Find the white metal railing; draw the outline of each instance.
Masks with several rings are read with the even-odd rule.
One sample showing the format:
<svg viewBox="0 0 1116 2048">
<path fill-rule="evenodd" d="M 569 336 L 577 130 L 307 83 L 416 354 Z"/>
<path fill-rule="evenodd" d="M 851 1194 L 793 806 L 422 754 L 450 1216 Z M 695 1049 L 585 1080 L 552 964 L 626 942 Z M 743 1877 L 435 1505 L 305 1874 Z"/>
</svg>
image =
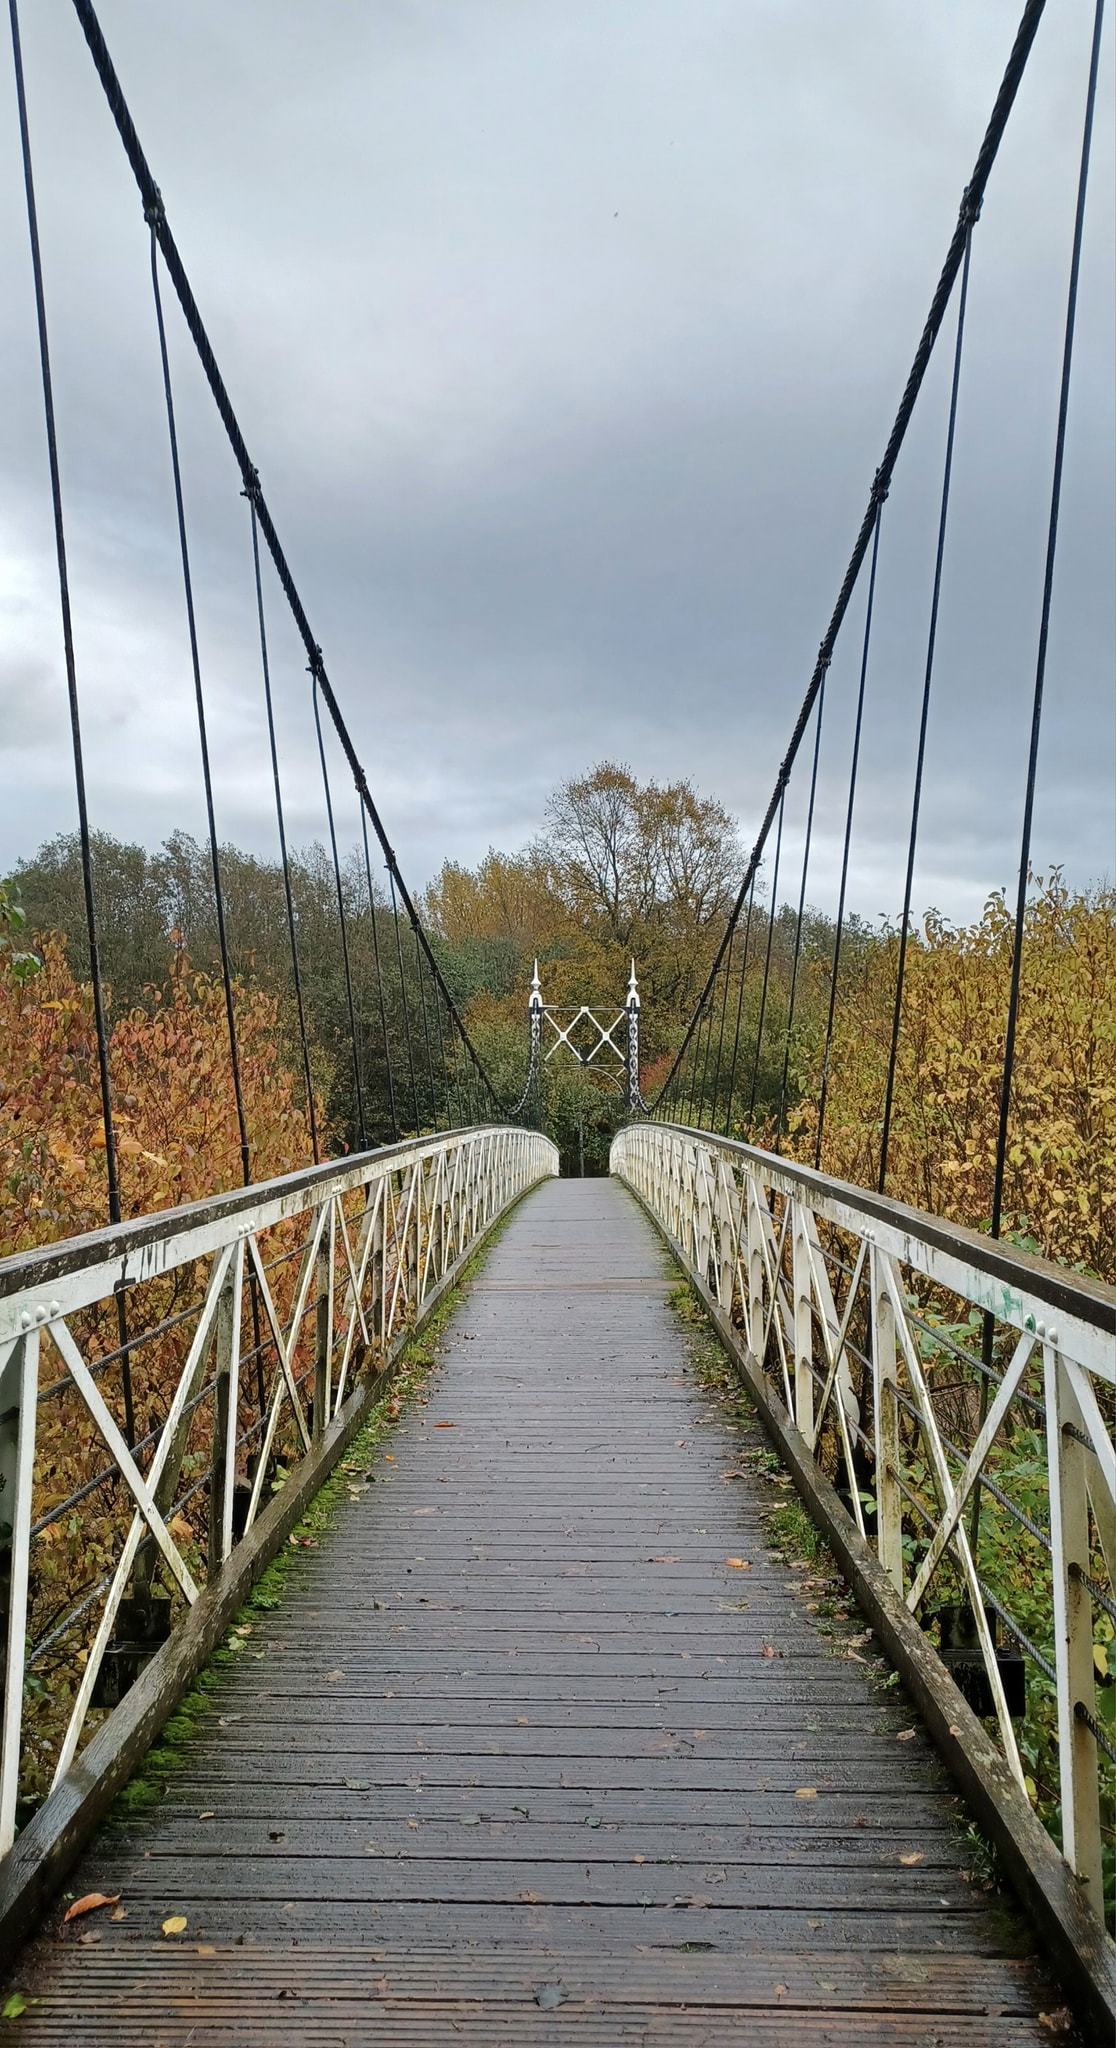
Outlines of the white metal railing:
<svg viewBox="0 0 1116 2048">
<path fill-rule="evenodd" d="M 165 1573 L 172 1610 L 191 1605 L 286 1480 L 283 1454 L 308 1452 L 337 1416 L 360 1376 L 378 1370 L 398 1334 L 420 1318 L 433 1293 L 506 1206 L 535 1182 L 558 1171 L 558 1152 L 542 1134 L 494 1126 L 401 1144 L 0 1261 L 0 1518 L 7 1526 L 7 1626 L 0 1775 L 0 1853 L 12 1845 L 22 1785 L 45 1791 L 44 1769 L 58 1786 L 75 1759 L 125 1595 L 138 1570 Z M 135 1441 L 126 1441 L 122 1419 L 121 1371 L 129 1369 Z"/>
<path fill-rule="evenodd" d="M 1112 1640 L 1116 1473 L 1111 1431 L 1116 1363 L 1116 1292 L 988 1239 L 738 1142 L 669 1125 L 638 1123 L 623 1128 L 612 1145 L 611 1170 L 633 1187 L 725 1315 L 737 1325 L 777 1404 L 827 1475 L 844 1489 L 850 1512 L 909 1609 L 926 1624 L 931 1590 L 947 1579 L 973 1630 L 1004 1753 L 1016 1777 L 1035 1795 L 1009 1710 L 994 1633 L 997 1622 L 1037 1669 L 1055 1718 L 1063 1852 L 1101 1911 L 1102 1779 L 1114 1756 L 1107 1646 Z M 1012 1588 L 1026 1577 L 1028 1628 L 1012 1613 Z M 1018 1470 L 1030 1471 L 1030 1493 L 1022 1507 L 1011 1495 Z"/>
</svg>

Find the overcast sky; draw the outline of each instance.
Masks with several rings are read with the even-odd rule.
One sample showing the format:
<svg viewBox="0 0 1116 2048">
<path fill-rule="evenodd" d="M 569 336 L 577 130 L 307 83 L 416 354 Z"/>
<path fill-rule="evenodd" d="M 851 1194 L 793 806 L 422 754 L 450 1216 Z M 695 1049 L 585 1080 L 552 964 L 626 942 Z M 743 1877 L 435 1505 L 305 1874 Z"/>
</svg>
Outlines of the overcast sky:
<svg viewBox="0 0 1116 2048">
<path fill-rule="evenodd" d="M 405 873 L 419 886 L 447 856 L 467 862 L 530 837 L 552 786 L 607 754 L 661 780 L 687 775 L 754 829 L 814 660 L 1016 27 L 1012 0 L 292 0 L 103 0 L 101 19 L 276 521 Z M 150 843 L 203 817 L 144 222 L 69 0 L 24 0 L 24 40 L 58 408 L 91 809 L 96 824 Z M 965 915 L 1015 869 L 1092 0 L 1051 0 L 977 229 L 916 903 Z M 1109 19 L 1090 192 L 1035 847 L 1082 881 L 1114 870 L 1113 67 Z M 10 59 L 0 91 L 0 863 L 75 822 L 45 454 Z M 852 879 L 852 905 L 869 916 L 897 909 L 924 649 L 950 364 L 940 347 L 886 510 Z M 246 514 L 234 468 L 174 308 L 172 343 L 221 836 L 273 850 Z M 297 843 L 323 829 L 303 659 L 273 582 L 268 595 L 290 833 Z M 834 899 L 863 593 L 858 596 L 831 677 L 813 900 Z M 788 866 L 806 794 L 800 777 L 788 812 Z M 344 837 L 356 815 L 339 775 Z"/>
</svg>

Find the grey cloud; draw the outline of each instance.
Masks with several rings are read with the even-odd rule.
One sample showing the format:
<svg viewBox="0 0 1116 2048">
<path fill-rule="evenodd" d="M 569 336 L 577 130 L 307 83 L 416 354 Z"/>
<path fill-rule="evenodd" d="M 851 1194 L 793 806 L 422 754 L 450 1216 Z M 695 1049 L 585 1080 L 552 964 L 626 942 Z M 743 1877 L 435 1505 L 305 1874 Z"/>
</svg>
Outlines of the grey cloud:
<svg viewBox="0 0 1116 2048">
<path fill-rule="evenodd" d="M 106 0 L 104 22 L 278 522 L 394 842 L 411 876 L 530 836 L 550 786 L 608 751 L 647 775 L 690 775 L 754 825 L 812 663 L 1014 29 L 1015 4 L 910 12 L 877 0 L 542 5 L 499 0 L 362 9 L 203 1 L 187 18 Z M 198 818 L 196 759 L 144 231 L 76 26 L 61 4 L 26 23 L 95 812 L 112 828 L 149 837 Z M 1045 23 L 977 238 L 917 899 L 965 912 L 1011 876 L 1035 632 L 1087 30 L 1084 15 Z M 1112 67 L 1098 121 L 1035 849 L 1084 878 L 1112 868 Z M 924 647 L 949 362 L 940 350 L 887 508 L 853 867 L 854 905 L 869 915 L 896 907 Z M 234 470 L 183 338 L 171 324 L 222 831 L 262 847 L 271 843 L 245 515 Z M 61 685 L 23 227 L 11 144 L 0 158 L 0 259 L 17 286 L 0 317 L 9 526 L 38 597 L 17 638 Z M 270 586 L 269 615 L 289 806 L 296 837 L 321 829 L 304 661 Z M 829 688 L 817 894 L 833 894 L 863 595 L 855 597 Z M 24 850 L 41 817 L 69 824 L 65 779 L 53 774 L 14 797 L 0 826 L 0 859 Z"/>
</svg>

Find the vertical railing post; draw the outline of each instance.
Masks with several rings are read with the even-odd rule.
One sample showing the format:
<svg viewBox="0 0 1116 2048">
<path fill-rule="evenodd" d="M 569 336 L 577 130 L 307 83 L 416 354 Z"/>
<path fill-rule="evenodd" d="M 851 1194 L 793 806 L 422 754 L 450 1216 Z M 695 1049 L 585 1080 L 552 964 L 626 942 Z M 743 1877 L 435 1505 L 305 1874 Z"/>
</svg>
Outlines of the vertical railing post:
<svg viewBox="0 0 1116 2048">
<path fill-rule="evenodd" d="M 813 1346 L 813 1307 L 810 1250 L 803 1206 L 797 1199 L 791 1202 L 795 1423 L 800 1434 L 812 1449 L 814 1445 L 814 1382 L 812 1368 Z"/>
<path fill-rule="evenodd" d="M 232 1546 L 238 1424 L 243 1275 L 245 1258 L 245 1240 L 241 1238 L 222 1287 L 216 1313 L 214 1410 L 207 1579 L 211 1581 L 230 1553 Z"/>
<path fill-rule="evenodd" d="M 1071 1432 L 1082 1427 L 1082 1419 L 1066 1368 L 1052 1341 L 1043 1344 L 1047 1439 L 1057 1705 L 1063 1853 L 1079 1878 L 1087 1884 L 1098 1913 L 1103 1916 L 1102 1852 L 1096 1740 L 1086 1721 L 1077 1714 L 1079 1704 L 1095 1717 L 1095 1695 L 1091 1598 L 1083 1577 L 1090 1569 L 1089 1522 L 1085 1449 Z"/>
<path fill-rule="evenodd" d="M 336 1220 L 334 1206 L 331 1199 L 326 1227 L 323 1231 L 317 1261 L 313 1412 L 313 1439 L 318 1442 L 325 1432 L 329 1416 L 334 1316 L 334 1281 Z"/>
<path fill-rule="evenodd" d="M 764 1312 L 764 1220 L 760 1211 L 760 1203 L 764 1198 L 752 1167 L 747 1167 L 745 1186 L 747 1190 L 747 1340 L 760 1370 L 764 1370 L 766 1316 Z"/>
<path fill-rule="evenodd" d="M 7 1613 L 2 1732 L 0 1740 L 0 1856 L 6 1853 L 14 1840 L 19 1781 L 28 1602 L 30 1535 L 38 1388 L 39 1332 L 34 1326 L 0 1350 L 0 1516 L 9 1529 L 7 1567 L 4 1577 Z"/>
<path fill-rule="evenodd" d="M 734 1181 L 729 1166 L 723 1165 L 718 1172 L 718 1225 L 719 1251 L 717 1296 L 720 1307 L 731 1317 L 735 1263 L 734 1252 L 734 1222 L 739 1230 L 739 1208 Z"/>
<path fill-rule="evenodd" d="M 898 1353 L 894 1308 L 884 1280 L 883 1257 L 870 1242 L 871 1346 L 876 1473 L 877 1547 L 880 1561 L 899 1593 L 903 1593 L 902 1500 L 899 1484 L 899 1421 L 897 1365 Z"/>
<path fill-rule="evenodd" d="M 706 1286 L 709 1281 L 709 1263 L 712 1234 L 712 1209 L 709 1180 L 709 1159 L 703 1148 L 696 1141 L 692 1147 L 696 1194 L 696 1248 L 695 1264 L 699 1277 Z"/>
</svg>

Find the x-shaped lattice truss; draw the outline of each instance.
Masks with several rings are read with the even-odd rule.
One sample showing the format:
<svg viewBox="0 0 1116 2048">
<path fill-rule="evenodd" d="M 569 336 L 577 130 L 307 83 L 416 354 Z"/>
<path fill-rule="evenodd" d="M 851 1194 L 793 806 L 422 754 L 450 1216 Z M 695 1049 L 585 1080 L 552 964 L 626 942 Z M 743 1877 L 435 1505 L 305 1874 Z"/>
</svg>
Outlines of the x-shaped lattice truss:
<svg viewBox="0 0 1116 2048">
<path fill-rule="evenodd" d="M 35 1285 L 0 1300 L 0 1387 L 18 1415 L 13 1463 L 11 1580 L 0 1765 L 0 1853 L 14 1838 L 20 1764 L 40 1367 L 45 1345 L 52 1348 L 90 1418 L 133 1511 L 84 1661 L 53 1781 L 58 1786 L 73 1766 L 106 1652 L 145 1537 L 151 1538 L 174 1586 L 189 1606 L 198 1599 L 193 1529 L 176 1515 L 174 1496 L 191 1427 L 200 1417 L 208 1431 L 209 1545 L 205 1575 L 212 1580 L 272 1495 L 272 1454 L 283 1417 L 289 1417 L 300 1454 L 336 1420 L 366 1360 L 378 1365 L 481 1233 L 526 1186 L 558 1169 L 555 1149 L 539 1132 L 496 1128 L 399 1148 L 307 1176 L 301 1189 L 283 1181 L 254 1188 L 230 1214 L 229 1198 L 168 1213 L 166 1232 L 151 1238 L 149 1221 L 137 1252 L 124 1225 L 111 1257 L 65 1268 L 65 1247 L 52 1248 L 49 1288 Z M 104 1367 L 70 1322 L 120 1291 L 184 1268 L 203 1275 L 200 1304 L 161 1427 L 144 1445 L 131 1449 L 100 1387 Z M 284 1315 L 274 1297 L 267 1233 L 295 1220 L 305 1229 L 297 1275 Z M 261 1409 L 246 1432 L 243 1411 L 257 1397 L 242 1371 L 259 1327 L 264 1370 Z M 243 1523 L 234 1533 L 234 1496 L 249 1442 L 257 1448 Z M 134 1310 L 129 1349 L 142 1362 L 144 1338 Z M 300 1389 L 313 1380 L 312 1417 Z"/>
</svg>

